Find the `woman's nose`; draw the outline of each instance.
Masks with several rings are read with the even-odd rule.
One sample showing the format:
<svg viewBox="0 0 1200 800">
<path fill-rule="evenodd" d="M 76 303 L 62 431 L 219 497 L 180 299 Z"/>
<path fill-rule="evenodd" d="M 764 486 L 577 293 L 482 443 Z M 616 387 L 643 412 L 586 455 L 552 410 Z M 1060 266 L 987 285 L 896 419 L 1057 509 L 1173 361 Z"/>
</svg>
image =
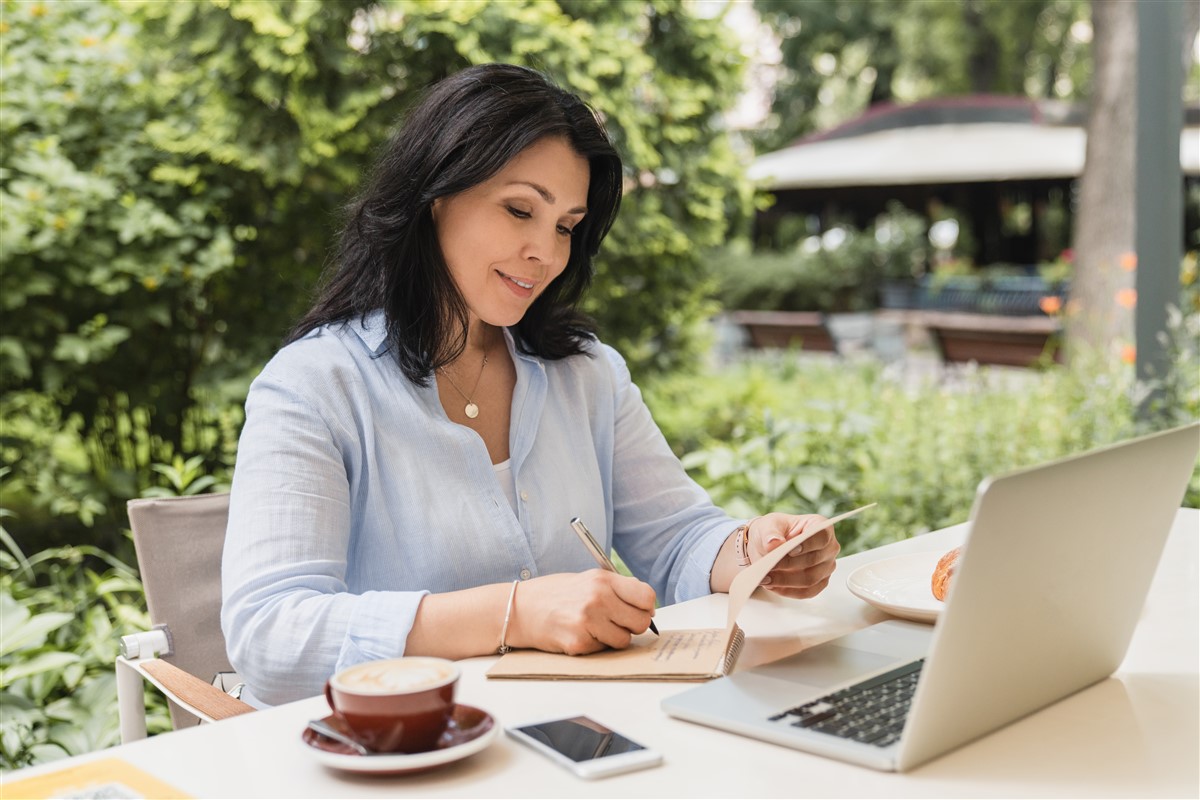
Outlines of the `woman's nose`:
<svg viewBox="0 0 1200 800">
<path fill-rule="evenodd" d="M 549 264 L 553 264 L 558 256 L 559 236 L 556 228 L 544 229 L 539 226 L 531 226 L 523 245 L 523 257 L 527 260 L 531 260 Z"/>
</svg>

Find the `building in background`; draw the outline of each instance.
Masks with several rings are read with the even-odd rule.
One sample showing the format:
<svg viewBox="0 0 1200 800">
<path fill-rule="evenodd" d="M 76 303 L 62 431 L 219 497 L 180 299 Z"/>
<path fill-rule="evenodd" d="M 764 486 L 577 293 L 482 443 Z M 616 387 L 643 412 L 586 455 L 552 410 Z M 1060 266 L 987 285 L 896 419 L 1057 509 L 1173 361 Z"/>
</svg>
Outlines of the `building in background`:
<svg viewBox="0 0 1200 800">
<path fill-rule="evenodd" d="M 789 243 L 774 241 L 783 218 L 807 216 L 811 234 L 842 223 L 864 229 L 895 200 L 931 220 L 954 219 L 962 232 L 960 250 L 977 264 L 1031 265 L 1055 259 L 1070 244 L 1074 185 L 1083 168 L 1086 148 L 1085 109 L 1061 102 L 990 95 L 930 99 L 908 105 L 880 105 L 839 126 L 804 138 L 786 148 L 757 157 L 750 175 L 775 195 L 776 203 L 758 216 L 755 240 L 785 247 Z M 1187 108 L 1180 144 L 1185 200 L 1184 249 L 1195 249 L 1200 225 L 1200 107 Z"/>
</svg>

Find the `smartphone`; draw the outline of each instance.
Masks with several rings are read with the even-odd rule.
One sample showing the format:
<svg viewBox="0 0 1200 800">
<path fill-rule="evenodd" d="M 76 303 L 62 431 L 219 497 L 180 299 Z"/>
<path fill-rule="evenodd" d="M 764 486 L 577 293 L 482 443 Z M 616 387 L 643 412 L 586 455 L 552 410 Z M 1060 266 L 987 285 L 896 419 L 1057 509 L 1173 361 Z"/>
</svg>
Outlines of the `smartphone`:
<svg viewBox="0 0 1200 800">
<path fill-rule="evenodd" d="M 506 728 L 509 735 L 583 778 L 592 779 L 626 772 L 656 765 L 662 762 L 661 754 L 638 743 L 588 717 L 580 715 Z"/>
</svg>

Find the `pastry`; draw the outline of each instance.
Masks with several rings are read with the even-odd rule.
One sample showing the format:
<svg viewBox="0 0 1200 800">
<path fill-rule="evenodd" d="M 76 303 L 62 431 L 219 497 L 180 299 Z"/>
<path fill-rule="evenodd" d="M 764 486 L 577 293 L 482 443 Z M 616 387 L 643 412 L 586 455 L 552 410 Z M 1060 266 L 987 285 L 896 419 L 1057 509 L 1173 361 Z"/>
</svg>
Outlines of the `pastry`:
<svg viewBox="0 0 1200 800">
<path fill-rule="evenodd" d="M 950 581 L 953 575 L 962 547 L 956 547 L 943 555 L 938 562 L 932 576 L 931 586 L 933 595 L 939 600 L 944 600 L 949 589 Z"/>
</svg>

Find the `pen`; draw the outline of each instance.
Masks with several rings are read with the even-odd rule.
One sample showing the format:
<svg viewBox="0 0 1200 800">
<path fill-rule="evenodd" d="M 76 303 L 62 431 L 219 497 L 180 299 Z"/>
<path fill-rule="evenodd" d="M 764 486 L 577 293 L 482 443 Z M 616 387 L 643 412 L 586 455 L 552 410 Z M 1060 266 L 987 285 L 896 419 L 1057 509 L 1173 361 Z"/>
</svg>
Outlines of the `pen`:
<svg viewBox="0 0 1200 800">
<path fill-rule="evenodd" d="M 601 568 L 614 573 L 618 572 L 608 556 L 600 547 L 588 529 L 579 517 L 575 517 L 570 521 L 570 525 Z M 649 628 L 656 635 L 660 634 L 652 619 Z"/>
</svg>

